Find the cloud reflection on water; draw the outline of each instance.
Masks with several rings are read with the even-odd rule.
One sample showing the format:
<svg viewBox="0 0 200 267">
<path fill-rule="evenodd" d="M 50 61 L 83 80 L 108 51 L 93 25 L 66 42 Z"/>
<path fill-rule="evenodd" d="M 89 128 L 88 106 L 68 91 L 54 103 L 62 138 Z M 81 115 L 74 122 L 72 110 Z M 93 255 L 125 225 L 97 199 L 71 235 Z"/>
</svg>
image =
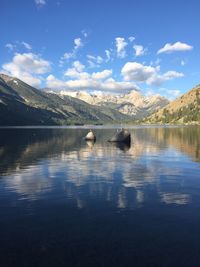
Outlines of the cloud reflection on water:
<svg viewBox="0 0 200 267">
<path fill-rule="evenodd" d="M 21 150 L 16 159 L 7 167 L 7 173 L 2 173 L 2 177 L 7 189 L 18 193 L 20 198 L 25 198 L 31 200 L 38 199 L 57 190 L 62 197 L 75 202 L 78 208 L 84 208 L 93 201 L 99 199 L 106 202 L 112 203 L 117 207 L 121 209 L 128 208 L 136 208 L 144 206 L 153 200 L 160 203 L 181 205 L 189 203 L 192 199 L 187 187 L 185 172 L 186 164 L 191 164 L 190 160 L 182 153 L 184 151 L 188 152 L 188 142 L 185 142 L 185 150 L 183 148 L 183 136 L 176 135 L 172 128 L 172 132 L 161 129 L 154 129 L 144 130 L 133 131 L 134 138 L 130 147 L 124 146 L 115 146 L 106 142 L 108 133 L 99 129 L 99 140 L 95 144 L 83 142 L 80 137 L 84 135 L 84 131 L 78 133 L 74 132 L 66 132 L 62 135 L 58 135 L 55 130 L 50 138 L 27 143 L 26 145 L 21 146 Z M 1 147 L 0 149 L 9 160 L 8 148 Z M 189 155 L 193 151 L 189 148 Z M 181 145 L 177 142 L 181 139 Z"/>
</svg>

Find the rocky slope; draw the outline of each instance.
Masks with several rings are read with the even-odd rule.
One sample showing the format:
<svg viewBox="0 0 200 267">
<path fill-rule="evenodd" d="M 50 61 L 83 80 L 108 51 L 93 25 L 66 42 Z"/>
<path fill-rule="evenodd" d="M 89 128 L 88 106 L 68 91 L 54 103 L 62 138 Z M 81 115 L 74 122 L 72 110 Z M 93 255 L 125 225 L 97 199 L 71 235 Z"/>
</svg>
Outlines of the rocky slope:
<svg viewBox="0 0 200 267">
<path fill-rule="evenodd" d="M 94 106 L 83 101 L 69 96 L 61 96 L 54 94 L 50 94 L 32 87 L 18 79 L 1 74 L 0 75 L 0 125 L 56 125 L 69 124 L 92 123 L 105 123 L 127 121 L 131 119 L 130 117 L 112 109 Z"/>
<path fill-rule="evenodd" d="M 188 92 L 180 97 L 173 101 L 168 105 L 164 108 L 158 111 L 149 117 L 143 120 L 144 122 L 157 123 L 192 123 L 196 124 L 196 123 L 200 124 L 200 85 L 198 85 Z"/>
<path fill-rule="evenodd" d="M 109 107 L 118 111 L 124 114 L 133 116 L 136 119 L 142 118 L 147 116 L 151 114 L 157 110 L 166 106 L 169 102 L 167 99 L 159 95 L 156 95 L 147 97 L 143 96 L 139 91 L 134 90 L 128 93 L 119 95 L 94 93 L 91 94 L 85 91 L 72 91 L 74 92 L 66 91 L 61 91 L 57 93 L 62 97 L 68 95 L 66 96 L 71 96 L 84 101 L 92 105 L 96 105 L 105 107 Z M 55 93 L 51 90 L 49 89 L 50 92 Z"/>
</svg>

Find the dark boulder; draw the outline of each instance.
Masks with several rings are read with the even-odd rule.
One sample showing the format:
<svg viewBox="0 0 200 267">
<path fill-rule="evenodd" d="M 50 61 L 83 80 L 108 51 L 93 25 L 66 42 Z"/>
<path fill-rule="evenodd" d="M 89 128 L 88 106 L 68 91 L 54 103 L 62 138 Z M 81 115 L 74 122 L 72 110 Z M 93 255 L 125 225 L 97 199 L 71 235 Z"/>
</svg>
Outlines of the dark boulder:
<svg viewBox="0 0 200 267">
<path fill-rule="evenodd" d="M 125 143 L 130 144 L 131 140 L 131 136 L 129 131 L 124 129 L 122 129 L 118 131 L 117 132 L 112 138 L 107 141 L 112 142 L 121 142 Z"/>
</svg>

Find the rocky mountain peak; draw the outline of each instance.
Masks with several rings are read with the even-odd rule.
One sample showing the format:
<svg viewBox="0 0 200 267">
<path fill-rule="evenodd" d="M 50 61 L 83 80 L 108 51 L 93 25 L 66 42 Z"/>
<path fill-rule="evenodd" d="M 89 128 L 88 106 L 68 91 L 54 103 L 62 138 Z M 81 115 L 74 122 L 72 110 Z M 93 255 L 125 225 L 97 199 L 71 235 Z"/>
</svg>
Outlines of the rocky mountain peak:
<svg viewBox="0 0 200 267">
<path fill-rule="evenodd" d="M 84 101 L 91 105 L 104 106 L 112 108 L 119 111 L 124 114 L 139 117 L 152 114 L 154 112 L 159 108 L 166 106 L 169 102 L 167 99 L 159 95 L 147 96 L 142 95 L 138 90 L 133 90 L 129 92 L 122 94 L 111 94 L 99 92 L 92 92 L 92 93 L 85 91 L 67 91 L 61 90 L 58 94 L 62 96 L 70 96 Z"/>
<path fill-rule="evenodd" d="M 8 82 L 15 79 L 15 78 L 2 73 L 0 73 L 0 78 L 1 78 L 6 82 Z"/>
</svg>

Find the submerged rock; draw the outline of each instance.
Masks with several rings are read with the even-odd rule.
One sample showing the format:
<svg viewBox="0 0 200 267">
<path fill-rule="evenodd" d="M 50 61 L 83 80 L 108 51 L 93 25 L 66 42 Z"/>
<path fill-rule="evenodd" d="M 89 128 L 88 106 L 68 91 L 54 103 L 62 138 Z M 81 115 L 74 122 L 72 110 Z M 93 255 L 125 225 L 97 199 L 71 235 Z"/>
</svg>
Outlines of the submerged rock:
<svg viewBox="0 0 200 267">
<path fill-rule="evenodd" d="M 126 143 L 128 142 L 112 142 L 113 146 L 114 146 L 124 152 L 126 152 L 130 149 L 131 145 L 131 143 L 130 142 Z"/>
<path fill-rule="evenodd" d="M 91 129 L 85 137 L 85 140 L 88 141 L 96 141 L 96 137 L 92 130 Z"/>
<path fill-rule="evenodd" d="M 112 138 L 107 141 L 112 142 L 121 142 L 125 143 L 130 144 L 131 138 L 130 132 L 128 130 L 122 129 L 119 131 L 117 131 L 117 132 Z"/>
</svg>

